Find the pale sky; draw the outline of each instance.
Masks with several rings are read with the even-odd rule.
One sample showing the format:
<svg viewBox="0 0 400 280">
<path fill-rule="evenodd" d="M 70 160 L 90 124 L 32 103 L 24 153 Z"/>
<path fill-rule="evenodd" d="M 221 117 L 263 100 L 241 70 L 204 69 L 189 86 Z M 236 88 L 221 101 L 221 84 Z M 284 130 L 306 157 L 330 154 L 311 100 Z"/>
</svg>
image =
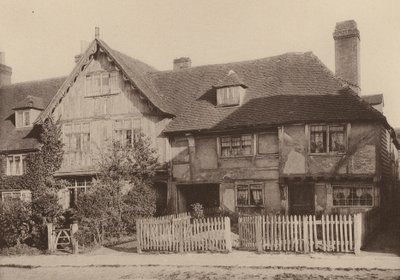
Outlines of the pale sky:
<svg viewBox="0 0 400 280">
<path fill-rule="evenodd" d="M 74 55 L 80 52 L 80 40 L 92 41 L 94 37 L 94 27 L 99 25 L 102 39 L 111 47 L 143 61 L 160 70 L 172 69 L 172 59 L 183 56 L 190 56 L 193 66 L 207 64 L 221 63 L 261 58 L 289 52 L 299 52 L 312 51 L 334 72 L 334 42 L 332 36 L 336 22 L 351 19 L 356 20 L 361 34 L 361 80 L 362 94 L 384 93 L 385 105 L 384 112 L 392 126 L 400 128 L 400 19 L 400 1 L 369 1 L 365 0 L 355 1 L 299 1 L 252 1 L 219 0 L 212 1 L 166 0 L 120 1 L 102 0 L 82 1 L 73 0 L 53 1 L 17 1 L 0 0 L 0 51 L 6 52 L 6 64 L 13 68 L 13 82 L 19 82 L 68 75 L 74 66 Z"/>
</svg>

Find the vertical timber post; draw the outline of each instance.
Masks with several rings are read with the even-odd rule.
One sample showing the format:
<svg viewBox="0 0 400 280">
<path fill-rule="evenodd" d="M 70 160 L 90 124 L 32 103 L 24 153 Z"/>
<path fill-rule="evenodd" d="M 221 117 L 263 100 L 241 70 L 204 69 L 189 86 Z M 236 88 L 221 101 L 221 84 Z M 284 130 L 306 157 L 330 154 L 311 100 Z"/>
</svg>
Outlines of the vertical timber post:
<svg viewBox="0 0 400 280">
<path fill-rule="evenodd" d="M 358 214 L 354 214 L 354 251 L 356 255 L 359 255 L 360 253 L 361 246 L 362 232 L 362 228 L 361 213 L 356 213 Z"/>
<path fill-rule="evenodd" d="M 137 247 L 137 253 L 142 253 L 141 246 L 142 246 L 141 241 L 142 237 L 141 239 L 141 233 L 142 229 L 141 225 L 141 221 L 140 219 L 136 219 L 136 231 Z"/>
<path fill-rule="evenodd" d="M 48 250 L 52 253 L 54 252 L 54 248 L 53 231 L 53 227 L 52 223 L 47 223 L 47 230 L 48 246 Z"/>
<path fill-rule="evenodd" d="M 78 230 L 78 223 L 75 221 L 74 220 L 71 226 L 71 236 L 72 250 L 73 254 L 78 254 L 78 242 L 75 237 L 75 234 Z"/>
</svg>

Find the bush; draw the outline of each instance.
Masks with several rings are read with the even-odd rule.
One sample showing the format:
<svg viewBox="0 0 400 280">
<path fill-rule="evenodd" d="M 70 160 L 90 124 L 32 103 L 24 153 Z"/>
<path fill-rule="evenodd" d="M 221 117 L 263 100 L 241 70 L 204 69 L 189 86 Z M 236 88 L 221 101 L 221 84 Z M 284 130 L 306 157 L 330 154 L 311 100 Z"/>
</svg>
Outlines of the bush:
<svg viewBox="0 0 400 280">
<path fill-rule="evenodd" d="M 5 203 L 0 203 L 0 247 L 11 247 L 19 243 L 31 242 L 31 236 L 33 225 L 31 219 L 31 211 L 30 204 L 23 202 L 19 200 L 12 200 Z"/>
<path fill-rule="evenodd" d="M 44 252 L 43 251 L 36 248 L 30 246 L 26 244 L 20 244 L 18 243 L 12 247 L 6 248 L 1 249 L 0 252 L 1 255 L 10 255 L 8 256 L 17 255 L 36 255 L 41 254 Z"/>
<path fill-rule="evenodd" d="M 204 218 L 204 210 L 203 206 L 199 203 L 195 203 L 190 205 L 191 210 L 191 214 L 193 218 L 198 219 Z"/>
</svg>

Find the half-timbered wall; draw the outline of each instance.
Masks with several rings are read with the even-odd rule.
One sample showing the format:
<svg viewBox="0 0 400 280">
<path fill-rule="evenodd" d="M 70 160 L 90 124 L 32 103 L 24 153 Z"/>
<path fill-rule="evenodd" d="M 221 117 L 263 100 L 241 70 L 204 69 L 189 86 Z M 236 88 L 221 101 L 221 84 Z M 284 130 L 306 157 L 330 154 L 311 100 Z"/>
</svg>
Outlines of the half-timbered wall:
<svg viewBox="0 0 400 280">
<path fill-rule="evenodd" d="M 124 81 L 118 70 L 104 53 L 98 52 L 90 63 L 81 73 L 55 110 L 55 116 L 61 120 L 65 147 L 65 154 L 62 166 L 59 173 L 71 173 L 95 170 L 98 157 L 103 147 L 117 137 L 117 126 L 123 121 L 131 124 L 134 129 L 139 125 L 143 133 L 152 139 L 153 147 L 158 150 L 160 162 L 166 162 L 167 158 L 167 140 L 159 135 L 169 121 L 158 115 L 152 106 L 144 98 L 140 98 L 137 90 L 129 82 Z M 92 76 L 103 73 L 111 73 L 108 83 L 104 82 L 107 91 L 99 91 L 97 86 L 95 94 L 93 92 L 93 83 L 102 81 L 93 81 Z"/>
</svg>

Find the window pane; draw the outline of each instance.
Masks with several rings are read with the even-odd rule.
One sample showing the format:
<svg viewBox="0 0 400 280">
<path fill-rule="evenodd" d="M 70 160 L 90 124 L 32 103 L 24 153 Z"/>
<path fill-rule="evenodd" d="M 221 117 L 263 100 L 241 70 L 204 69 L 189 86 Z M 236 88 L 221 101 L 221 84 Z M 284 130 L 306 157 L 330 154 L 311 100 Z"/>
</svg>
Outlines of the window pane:
<svg viewBox="0 0 400 280">
<path fill-rule="evenodd" d="M 29 126 L 30 124 L 30 115 L 29 111 L 25 111 L 23 114 L 24 126 Z"/>
<path fill-rule="evenodd" d="M 259 154 L 263 154 L 278 153 L 279 146 L 277 133 L 267 133 L 263 134 L 258 134 L 258 152 Z"/>
<path fill-rule="evenodd" d="M 323 153 L 327 152 L 327 135 L 326 126 L 313 126 L 311 127 L 310 140 L 310 149 L 311 153 Z"/>
<path fill-rule="evenodd" d="M 19 111 L 17 111 L 16 114 L 16 127 L 20 128 L 21 127 L 23 126 L 23 112 Z"/>
<path fill-rule="evenodd" d="M 253 205 L 262 205 L 263 203 L 262 194 L 262 190 L 260 186 L 258 185 L 256 186 L 251 186 L 250 193 L 251 191 L 250 200 L 250 204 Z"/>
<path fill-rule="evenodd" d="M 343 127 L 334 126 L 329 128 L 330 136 L 330 144 L 329 151 L 342 152 L 340 153 L 345 152 L 345 144 L 344 131 L 344 127 Z"/>
<path fill-rule="evenodd" d="M 245 186 L 238 186 L 237 189 L 237 205 L 248 205 L 249 201 L 249 190 L 247 185 Z"/>
<path fill-rule="evenodd" d="M 14 157 L 15 167 L 15 174 L 13 175 L 20 175 L 21 173 L 21 163 L 20 156 L 16 156 Z"/>
</svg>

